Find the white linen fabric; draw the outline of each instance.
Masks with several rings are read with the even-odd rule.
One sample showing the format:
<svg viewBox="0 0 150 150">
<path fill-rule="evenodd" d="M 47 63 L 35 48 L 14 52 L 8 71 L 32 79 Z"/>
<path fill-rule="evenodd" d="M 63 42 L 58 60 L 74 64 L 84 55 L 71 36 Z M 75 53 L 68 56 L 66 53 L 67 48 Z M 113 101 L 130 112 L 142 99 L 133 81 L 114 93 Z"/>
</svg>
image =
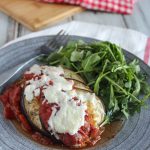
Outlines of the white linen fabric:
<svg viewBox="0 0 150 150">
<path fill-rule="evenodd" d="M 76 35 L 80 36 L 89 37 L 105 41 L 109 41 L 114 43 L 118 45 L 137 56 L 143 60 L 144 60 L 145 50 L 147 43 L 148 37 L 144 34 L 134 30 L 116 27 L 110 26 L 101 25 L 92 23 L 81 22 L 77 21 L 73 21 L 68 23 L 56 26 L 40 31 L 29 34 L 12 41 L 8 43 L 1 47 L 4 47 L 15 42 L 17 42 L 26 39 L 40 36 L 51 35 L 57 34 L 61 29 L 65 30 L 68 34 L 72 35 Z M 150 66 L 150 61 L 148 63 Z"/>
</svg>

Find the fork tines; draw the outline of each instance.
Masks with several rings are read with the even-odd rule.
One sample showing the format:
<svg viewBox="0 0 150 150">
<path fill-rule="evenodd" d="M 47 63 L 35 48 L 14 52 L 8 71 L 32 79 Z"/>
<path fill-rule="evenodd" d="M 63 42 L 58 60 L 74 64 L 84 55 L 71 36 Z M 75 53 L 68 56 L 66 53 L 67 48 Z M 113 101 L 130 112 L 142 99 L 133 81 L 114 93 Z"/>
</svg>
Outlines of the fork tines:
<svg viewBox="0 0 150 150">
<path fill-rule="evenodd" d="M 66 45 L 68 43 L 69 39 L 69 35 L 65 33 L 65 31 L 64 30 L 60 30 L 57 34 L 44 45 L 41 47 L 42 51 L 42 53 L 47 54 L 53 51 L 57 50 L 61 47 Z"/>
</svg>

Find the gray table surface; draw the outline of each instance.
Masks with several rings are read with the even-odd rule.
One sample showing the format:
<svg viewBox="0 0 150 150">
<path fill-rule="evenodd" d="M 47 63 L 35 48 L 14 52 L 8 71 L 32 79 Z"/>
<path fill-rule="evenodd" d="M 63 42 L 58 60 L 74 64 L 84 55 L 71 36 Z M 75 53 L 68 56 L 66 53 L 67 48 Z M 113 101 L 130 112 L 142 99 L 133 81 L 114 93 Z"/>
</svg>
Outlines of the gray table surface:
<svg viewBox="0 0 150 150">
<path fill-rule="evenodd" d="M 116 14 L 101 12 L 86 11 L 82 13 L 78 14 L 63 21 L 58 24 L 63 24 L 67 22 L 69 22 L 73 20 L 77 20 L 82 21 L 89 22 L 106 25 L 111 25 L 120 27 L 125 28 L 133 29 L 141 32 L 149 36 L 150 36 L 150 0 L 139 0 L 138 3 L 136 3 L 133 14 L 131 15 L 126 15 Z M 19 23 L 14 20 L 8 16 L 0 12 L 0 46 L 1 46 L 8 42 L 17 38 L 18 37 L 31 33 L 31 31 L 30 31 Z"/>
</svg>

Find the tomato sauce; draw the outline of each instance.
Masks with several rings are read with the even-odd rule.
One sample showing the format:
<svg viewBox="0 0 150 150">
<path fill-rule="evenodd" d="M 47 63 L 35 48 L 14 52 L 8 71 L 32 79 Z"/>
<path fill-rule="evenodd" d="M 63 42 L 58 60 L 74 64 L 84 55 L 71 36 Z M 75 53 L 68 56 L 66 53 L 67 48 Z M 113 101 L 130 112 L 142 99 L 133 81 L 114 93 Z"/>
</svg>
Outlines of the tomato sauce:
<svg viewBox="0 0 150 150">
<path fill-rule="evenodd" d="M 4 111 L 3 111 L 5 118 L 11 120 L 15 120 L 19 123 L 23 130 L 31 135 L 32 139 L 44 145 L 48 145 L 52 144 L 52 141 L 48 138 L 35 131 L 34 130 L 30 125 L 27 120 L 23 114 L 21 110 L 20 103 L 22 91 L 21 84 L 17 83 L 16 83 L 12 85 L 0 96 L 0 99 L 4 107 Z"/>
</svg>

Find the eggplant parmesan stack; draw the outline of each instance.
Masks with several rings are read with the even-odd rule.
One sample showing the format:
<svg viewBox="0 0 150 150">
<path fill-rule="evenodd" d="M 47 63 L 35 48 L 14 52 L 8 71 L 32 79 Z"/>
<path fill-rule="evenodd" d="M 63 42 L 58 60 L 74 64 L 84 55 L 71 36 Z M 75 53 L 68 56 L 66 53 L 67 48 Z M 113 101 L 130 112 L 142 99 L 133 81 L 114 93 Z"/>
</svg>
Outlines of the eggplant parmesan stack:
<svg viewBox="0 0 150 150">
<path fill-rule="evenodd" d="M 84 147 L 88 145 L 93 145 L 99 140 L 102 131 L 99 125 L 102 123 L 105 114 L 103 105 L 98 97 L 96 97 L 94 93 L 92 93 L 89 87 L 85 86 L 84 82 L 81 77 L 69 70 L 63 69 L 62 67 L 42 66 L 35 65 L 30 68 L 30 70 L 25 73 L 24 96 L 22 103 L 23 110 L 29 122 L 45 135 L 48 135 L 63 143 L 66 146 L 79 148 Z"/>
<path fill-rule="evenodd" d="M 29 70 L 24 73 L 22 83 L 20 84 L 22 89 L 22 97 L 20 103 L 20 107 L 21 112 L 25 118 L 26 123 L 31 129 L 35 130 L 43 136 L 50 139 L 54 142 L 60 143 L 70 147 L 76 148 L 80 148 L 94 145 L 100 138 L 103 128 L 100 126 L 104 119 L 105 113 L 104 107 L 100 99 L 92 92 L 88 86 L 86 86 L 84 80 L 78 75 L 74 72 L 61 67 L 45 66 L 33 65 Z"/>
</svg>

